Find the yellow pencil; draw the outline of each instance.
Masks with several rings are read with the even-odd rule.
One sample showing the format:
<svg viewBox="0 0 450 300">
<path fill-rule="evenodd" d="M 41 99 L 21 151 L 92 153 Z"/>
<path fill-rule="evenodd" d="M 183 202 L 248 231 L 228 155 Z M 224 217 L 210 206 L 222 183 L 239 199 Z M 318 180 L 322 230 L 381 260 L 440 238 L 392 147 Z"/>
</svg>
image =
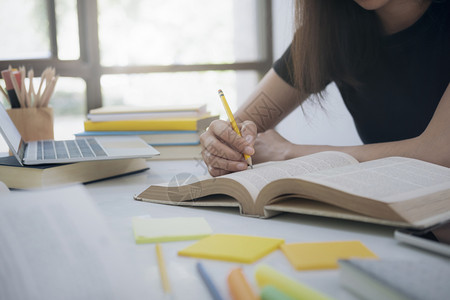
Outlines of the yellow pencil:
<svg viewBox="0 0 450 300">
<path fill-rule="evenodd" d="M 218 90 L 219 96 L 220 98 L 224 107 L 233 129 L 239 136 L 242 136 L 237 125 L 233 115 L 229 106 L 222 90 L 220 89 Z M 251 168 L 253 168 L 251 156 L 244 154 L 244 157 L 246 161 Z"/>
<path fill-rule="evenodd" d="M 171 291 L 168 277 L 167 272 L 164 261 L 162 250 L 160 244 L 157 243 L 155 247 L 156 251 L 157 257 L 160 273 L 162 283 L 163 287 L 165 293 L 170 293 Z"/>
</svg>

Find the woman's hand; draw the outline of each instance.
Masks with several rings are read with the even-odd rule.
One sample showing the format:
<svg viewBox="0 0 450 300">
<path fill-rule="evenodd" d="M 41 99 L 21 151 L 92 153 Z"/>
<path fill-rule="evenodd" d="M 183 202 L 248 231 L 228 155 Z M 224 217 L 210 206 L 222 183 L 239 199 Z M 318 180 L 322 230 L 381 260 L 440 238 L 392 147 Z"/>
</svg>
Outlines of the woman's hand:
<svg viewBox="0 0 450 300">
<path fill-rule="evenodd" d="M 252 157 L 253 163 L 259 163 L 269 161 L 274 161 L 285 160 L 291 158 L 289 154 L 294 146 L 293 144 L 281 136 L 279 133 L 272 129 L 270 129 L 262 133 L 259 133 L 254 144 L 255 153 Z"/>
<path fill-rule="evenodd" d="M 232 128 L 230 123 L 222 120 L 215 120 L 210 125 L 207 131 L 200 136 L 200 140 L 202 147 L 202 157 L 208 167 L 209 173 L 213 176 L 223 175 L 228 173 L 247 169 L 248 165 L 244 158 L 243 154 L 252 155 L 255 153 L 253 146 L 257 132 L 257 128 L 254 122 L 248 121 L 238 124 L 242 137 L 237 134 Z"/>
</svg>

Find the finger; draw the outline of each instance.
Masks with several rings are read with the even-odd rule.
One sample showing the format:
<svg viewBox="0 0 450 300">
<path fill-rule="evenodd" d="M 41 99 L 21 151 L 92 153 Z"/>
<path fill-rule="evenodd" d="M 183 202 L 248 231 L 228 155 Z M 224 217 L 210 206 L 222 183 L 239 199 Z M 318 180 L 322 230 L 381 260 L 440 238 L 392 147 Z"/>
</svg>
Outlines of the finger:
<svg viewBox="0 0 450 300">
<path fill-rule="evenodd" d="M 208 172 L 209 172 L 211 176 L 215 177 L 228 174 L 232 172 L 230 172 L 225 170 L 217 169 L 214 168 L 210 166 L 208 166 Z"/>
<path fill-rule="evenodd" d="M 247 169 L 248 167 L 247 163 L 243 160 L 236 161 L 228 160 L 218 156 L 216 156 L 212 154 L 206 150 L 205 149 L 202 153 L 203 159 L 208 166 L 210 168 L 223 170 L 232 172 L 241 171 Z"/>
<path fill-rule="evenodd" d="M 241 125 L 241 133 L 243 138 L 251 145 L 253 145 L 255 141 L 257 134 L 257 127 L 255 123 L 251 121 L 244 121 Z"/>
<path fill-rule="evenodd" d="M 218 156 L 226 159 L 231 160 L 237 161 L 242 159 L 243 155 L 222 142 L 222 141 L 218 139 L 214 136 L 210 134 L 205 134 L 200 137 L 202 147 L 210 153 L 214 155 L 214 156 Z"/>
<path fill-rule="evenodd" d="M 244 138 L 239 135 L 232 129 L 231 124 L 227 123 L 217 123 L 211 128 L 217 137 L 219 139 L 240 153 L 251 155 L 254 153 L 254 149 Z"/>
</svg>

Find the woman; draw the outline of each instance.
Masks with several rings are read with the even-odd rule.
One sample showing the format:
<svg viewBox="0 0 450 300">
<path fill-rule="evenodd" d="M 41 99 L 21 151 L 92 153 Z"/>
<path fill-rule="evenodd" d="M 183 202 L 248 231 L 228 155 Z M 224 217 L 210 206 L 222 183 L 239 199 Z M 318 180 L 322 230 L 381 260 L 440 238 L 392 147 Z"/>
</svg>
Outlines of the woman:
<svg viewBox="0 0 450 300">
<path fill-rule="evenodd" d="M 335 150 L 348 153 L 361 162 L 389 156 L 402 156 L 414 158 L 450 167 L 450 1 L 412 0 L 298 0 L 296 4 L 296 33 L 290 47 L 261 81 L 256 90 L 235 115 L 237 120 L 242 120 L 241 127 L 242 138 L 235 135 L 227 121 L 214 121 L 201 137 L 203 159 L 208 166 L 211 175 L 215 176 L 246 169 L 243 153 L 252 155 L 254 163 L 272 160 L 284 160 L 326 150 Z M 319 96 L 329 82 L 335 82 L 352 117 L 364 145 L 343 147 L 320 145 L 298 145 L 290 143 L 272 129 L 277 124 L 311 95 Z"/>
</svg>

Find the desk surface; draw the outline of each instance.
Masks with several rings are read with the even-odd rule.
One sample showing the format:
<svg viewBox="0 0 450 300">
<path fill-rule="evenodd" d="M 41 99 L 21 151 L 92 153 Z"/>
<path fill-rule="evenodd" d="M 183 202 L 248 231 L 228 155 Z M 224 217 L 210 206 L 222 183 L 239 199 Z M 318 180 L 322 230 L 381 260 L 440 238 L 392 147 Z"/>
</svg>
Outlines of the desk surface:
<svg viewBox="0 0 450 300">
<path fill-rule="evenodd" d="M 129 244 L 129 251 L 139 258 L 144 266 L 148 266 L 147 270 L 154 295 L 149 299 L 161 299 L 162 289 L 157 264 L 154 244 L 135 245 L 132 233 L 131 217 L 145 215 L 156 217 L 204 217 L 216 233 L 240 234 L 283 238 L 287 243 L 347 240 L 359 240 L 381 258 L 398 259 L 427 259 L 448 261 L 443 257 L 399 243 L 393 237 L 394 228 L 382 226 L 328 218 L 288 214 L 280 215 L 270 219 L 260 219 L 240 216 L 237 209 L 201 208 L 180 207 L 148 203 L 133 200 L 133 195 L 140 192 L 150 184 L 169 181 L 175 175 L 184 172 L 189 172 L 197 176 L 206 174 L 205 165 L 196 161 L 149 161 L 150 171 L 85 185 L 113 232 L 123 242 Z M 168 271 L 175 299 L 210 299 L 208 292 L 195 268 L 196 259 L 178 256 L 176 252 L 196 241 L 181 241 L 162 244 Z M 259 263 L 265 263 L 290 276 L 336 299 L 356 299 L 339 286 L 339 270 L 303 271 L 295 271 L 279 249 L 253 264 L 241 265 L 247 278 L 255 288 L 254 273 L 255 266 Z M 231 269 L 238 264 L 211 260 L 202 260 L 225 299 L 231 299 L 226 284 L 226 277 Z"/>
</svg>

